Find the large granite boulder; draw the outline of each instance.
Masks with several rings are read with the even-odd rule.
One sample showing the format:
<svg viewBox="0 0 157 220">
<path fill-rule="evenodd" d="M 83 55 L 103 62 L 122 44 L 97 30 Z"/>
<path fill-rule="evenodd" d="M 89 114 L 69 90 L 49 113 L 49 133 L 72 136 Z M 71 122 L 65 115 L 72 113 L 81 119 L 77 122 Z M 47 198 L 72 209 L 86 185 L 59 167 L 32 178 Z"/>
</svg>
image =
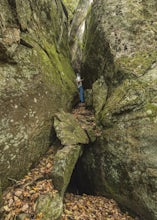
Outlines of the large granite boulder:
<svg viewBox="0 0 157 220">
<path fill-rule="evenodd" d="M 103 76 L 106 83 L 107 96 L 100 92 L 97 96 L 100 99 L 105 101 L 97 115 L 98 122 L 102 127 L 103 133 L 101 137 L 97 139 L 97 143 L 90 146 L 83 156 L 81 161 L 80 175 L 83 180 L 82 188 L 91 192 L 111 196 L 141 217 L 146 220 L 157 220 L 157 169 L 156 165 L 157 161 L 157 139 L 156 135 L 157 129 L 157 89 L 157 78 L 156 74 L 157 62 L 156 20 L 157 6 L 156 1 L 152 0 L 144 1 L 106 1 L 100 0 L 95 1 L 88 21 L 85 50 L 82 70 L 88 81 L 87 86 L 92 88 L 92 83 L 99 77 Z"/>
<path fill-rule="evenodd" d="M 92 145 L 84 155 L 82 159 L 82 163 L 80 171 L 81 179 L 84 179 L 88 187 L 92 192 L 109 196 L 112 196 L 123 205 L 124 205 L 138 214 L 144 219 L 157 219 L 156 205 L 157 201 L 156 197 L 157 191 L 157 170 L 156 166 L 157 160 L 157 147 L 156 149 L 157 139 L 156 135 L 157 129 L 157 97 L 153 95 L 157 92 L 156 91 L 156 68 L 153 69 L 138 81 L 136 80 L 127 80 L 120 86 L 119 86 L 108 100 L 100 118 L 101 123 L 103 127 L 103 133 L 95 145 Z M 148 82 L 148 78 L 152 80 L 152 83 Z M 83 185 L 84 191 L 86 190 L 86 186 Z"/>
<path fill-rule="evenodd" d="M 67 44 L 68 29 L 67 26 L 67 18 L 60 0 L 53 1 L 49 0 L 30 1 L 20 0 L 9 1 L 3 0 L 0 3 L 1 12 L 0 33 L 0 103 L 1 107 L 0 112 L 0 178 L 4 189 L 9 183 L 7 178 L 17 179 L 25 173 L 31 166 L 46 150 L 53 138 L 52 119 L 55 113 L 59 108 L 70 109 L 74 94 L 76 93 L 75 82 L 75 77 L 69 61 L 69 52 Z"/>
<path fill-rule="evenodd" d="M 82 153 L 82 149 L 81 145 L 68 145 L 70 146 L 65 146 L 63 149 L 59 150 L 55 156 L 54 161 L 52 172 L 52 180 L 55 187 L 59 192 L 61 196 L 63 196 L 65 191 L 67 188 L 71 178 L 72 173 L 79 158 Z"/>
<path fill-rule="evenodd" d="M 89 143 L 89 139 L 85 131 L 81 127 L 79 123 L 74 117 L 72 114 L 61 111 L 61 112 L 56 114 L 54 120 L 54 128 L 56 132 L 56 134 L 62 145 L 70 145 L 83 144 L 87 144 Z"/>
</svg>

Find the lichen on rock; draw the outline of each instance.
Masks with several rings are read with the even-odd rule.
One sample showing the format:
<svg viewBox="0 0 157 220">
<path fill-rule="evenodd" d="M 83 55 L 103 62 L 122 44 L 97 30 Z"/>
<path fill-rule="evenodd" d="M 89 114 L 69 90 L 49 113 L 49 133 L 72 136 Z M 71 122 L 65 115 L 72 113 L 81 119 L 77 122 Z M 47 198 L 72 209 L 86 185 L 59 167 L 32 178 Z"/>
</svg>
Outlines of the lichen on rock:
<svg viewBox="0 0 157 220">
<path fill-rule="evenodd" d="M 37 203 L 36 204 L 36 211 L 38 215 L 42 217 L 43 220 L 59 220 L 61 216 L 63 209 L 63 203 L 62 198 L 57 191 L 55 194 L 51 195 L 50 193 L 46 195 L 41 195 L 38 199 Z"/>
<path fill-rule="evenodd" d="M 87 135 L 83 129 L 81 127 L 79 123 L 74 117 L 72 114 L 61 111 L 60 113 L 57 113 L 54 119 L 54 127 L 58 138 L 61 142 L 62 145 L 69 145 L 84 144 L 88 144 L 89 142 L 88 136 Z"/>
<path fill-rule="evenodd" d="M 0 112 L 1 118 L 0 131 L 1 129 L 0 140 L 0 169 L 2 185 L 4 188 L 10 184 L 8 178 L 17 179 L 23 176 L 26 172 L 40 157 L 47 149 L 54 136 L 54 132 L 52 128 L 52 118 L 59 108 L 66 110 L 70 110 L 72 106 L 72 100 L 77 91 L 74 80 L 75 76 L 70 63 L 70 60 L 67 35 L 68 36 L 67 18 L 60 0 L 54 1 L 41 1 L 36 2 L 30 1 L 21 1 L 17 0 L 11 1 L 6 1 L 2 0 L 0 4 L 2 11 L 1 15 L 0 32 L 0 102 L 1 108 Z"/>
<path fill-rule="evenodd" d="M 101 107 L 96 119 L 102 126 L 102 134 L 92 146 L 91 144 L 87 152 L 85 152 L 80 163 L 80 177 L 86 181 L 82 183 L 84 189 L 90 189 L 90 193 L 101 194 L 111 196 L 123 205 L 140 215 L 142 219 L 157 220 L 156 203 L 156 185 L 156 157 L 157 153 L 156 146 L 157 141 L 155 133 L 157 132 L 156 108 L 157 104 L 156 91 L 157 80 L 156 79 L 156 64 L 157 66 L 156 51 L 157 46 L 156 39 L 156 13 L 157 5 L 154 0 L 144 1 L 108 1 L 99 0 L 94 3 L 88 18 L 85 39 L 85 44 L 82 65 L 82 73 L 87 81 L 85 85 L 88 88 L 92 88 L 93 83 L 99 78 L 103 77 L 105 81 L 102 91 L 107 91 L 107 96 L 104 95 L 104 103 Z M 98 108 L 97 101 L 103 95 L 96 90 L 94 105 Z"/>
<path fill-rule="evenodd" d="M 55 187 L 59 192 L 61 196 L 63 196 L 65 191 L 67 188 L 71 178 L 71 176 L 76 164 L 79 157 L 82 153 L 82 149 L 81 145 L 68 145 L 70 146 L 65 146 L 63 149 L 59 150 L 55 156 L 54 161 L 54 163 L 52 171 L 52 177 L 53 183 Z"/>
</svg>

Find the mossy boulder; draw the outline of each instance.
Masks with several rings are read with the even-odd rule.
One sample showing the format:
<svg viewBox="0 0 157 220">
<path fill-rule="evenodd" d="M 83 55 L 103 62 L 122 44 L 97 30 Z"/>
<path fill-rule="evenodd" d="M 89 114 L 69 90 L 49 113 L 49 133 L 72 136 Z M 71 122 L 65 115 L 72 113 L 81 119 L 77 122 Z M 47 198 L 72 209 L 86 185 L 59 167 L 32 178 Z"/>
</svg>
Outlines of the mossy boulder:
<svg viewBox="0 0 157 220">
<path fill-rule="evenodd" d="M 76 93 L 75 78 L 74 73 L 70 64 L 70 58 L 67 38 L 68 34 L 67 19 L 60 0 L 54 1 L 49 0 L 45 1 L 39 0 L 38 2 L 13 0 L 14 1 L 1 1 L 0 5 L 2 13 L 1 15 L 0 36 L 0 103 L 1 107 L 0 112 L 1 118 L 0 131 L 1 129 L 0 140 L 0 168 L 2 187 L 4 188 L 10 184 L 8 178 L 18 179 L 25 174 L 32 164 L 38 160 L 53 140 L 54 135 L 52 119 L 55 113 L 61 108 L 67 110 L 71 110 L 73 97 Z"/>
<path fill-rule="evenodd" d="M 157 138 L 156 139 L 157 125 L 156 111 L 157 105 L 156 91 L 157 81 L 156 72 L 157 62 L 156 49 L 157 45 L 156 40 L 156 13 L 157 5 L 154 0 L 144 1 L 136 1 L 132 2 L 123 0 L 119 2 L 115 0 L 111 1 L 107 1 L 99 0 L 94 2 L 90 13 L 88 17 L 84 42 L 84 50 L 82 64 L 82 74 L 85 79 L 86 87 L 91 88 L 94 82 L 103 75 L 105 82 L 103 89 L 105 90 L 107 84 L 107 95 L 104 103 L 98 112 L 97 117 L 98 122 L 102 127 L 102 136 L 97 138 L 97 142 L 88 149 L 83 156 L 80 164 L 80 179 L 85 180 L 82 184 L 86 190 L 96 194 L 101 194 L 114 197 L 120 203 L 133 211 L 143 219 L 148 220 L 157 220 L 156 203 L 157 205 L 156 195 L 157 191 L 156 184 L 157 179 L 156 174 L 156 158 L 157 152 L 156 148 Z M 94 104 L 98 108 L 97 101 L 101 96 L 101 92 L 96 92 Z"/>
<path fill-rule="evenodd" d="M 87 80 L 86 86 L 91 88 L 92 84 L 100 75 L 104 76 L 107 85 L 114 86 L 120 83 L 125 78 L 129 78 L 135 76 L 139 77 L 146 72 L 156 61 L 156 24 L 156 2 L 153 0 L 136 2 L 124 1 L 118 2 L 115 0 L 112 3 L 108 0 L 106 1 L 100 0 L 94 2 L 86 23 L 86 28 L 84 38 L 84 46 L 82 64 L 82 74 Z"/>
<path fill-rule="evenodd" d="M 56 192 L 52 194 L 50 193 L 46 195 L 43 195 L 39 196 L 38 201 L 36 203 L 36 211 L 37 215 L 41 215 L 43 220 L 57 220 L 61 219 L 61 217 L 63 209 L 63 203 L 62 198 L 59 194 L 59 193 Z"/>
<path fill-rule="evenodd" d="M 83 129 L 81 127 L 79 123 L 74 117 L 72 114 L 61 111 L 61 112 L 56 114 L 54 120 L 54 127 L 58 138 L 61 142 L 62 145 L 69 145 L 84 144 L 88 144 L 89 142 L 88 136 L 87 135 Z"/>
<path fill-rule="evenodd" d="M 157 129 L 157 105 L 156 86 L 157 86 L 155 70 L 157 66 L 154 66 L 148 73 L 136 80 L 125 80 L 120 86 L 116 88 L 112 94 L 107 100 L 106 104 L 98 115 L 99 124 L 101 123 L 103 132 L 101 137 L 97 139 L 96 143 L 90 146 L 87 152 L 83 155 L 81 165 L 80 179 L 84 179 L 87 185 L 83 184 L 84 189 L 89 188 L 92 193 L 101 194 L 113 197 L 123 205 L 140 215 L 142 219 L 151 220 L 156 220 L 157 218 L 156 205 L 157 201 L 155 196 L 157 192 L 157 171 L 156 167 L 157 157 L 156 159 L 157 151 L 156 147 L 157 139 L 156 135 Z"/>
<path fill-rule="evenodd" d="M 72 145 L 70 146 L 65 146 L 63 149 L 59 150 L 55 156 L 54 161 L 52 173 L 52 180 L 55 187 L 59 192 L 62 196 L 63 196 L 66 189 L 67 188 L 71 178 L 72 173 L 76 164 L 78 159 L 82 153 L 82 147 L 79 145 Z"/>
</svg>

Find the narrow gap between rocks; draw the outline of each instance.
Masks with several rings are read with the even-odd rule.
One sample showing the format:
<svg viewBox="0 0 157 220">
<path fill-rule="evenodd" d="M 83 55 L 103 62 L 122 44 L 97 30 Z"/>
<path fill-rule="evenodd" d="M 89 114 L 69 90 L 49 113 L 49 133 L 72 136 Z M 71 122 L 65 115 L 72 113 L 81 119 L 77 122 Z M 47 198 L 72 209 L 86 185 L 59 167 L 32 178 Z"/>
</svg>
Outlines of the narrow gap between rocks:
<svg viewBox="0 0 157 220">
<path fill-rule="evenodd" d="M 80 178 L 79 174 L 81 171 L 81 157 L 77 163 L 73 171 L 70 182 L 67 188 L 64 199 L 64 207 L 63 220 L 71 219 L 88 220 L 139 220 L 139 217 L 131 217 L 126 210 L 123 209 L 123 213 L 118 205 L 113 199 L 109 199 L 102 196 L 96 196 L 87 182 L 85 184 L 84 182 L 88 178 L 82 178 L 83 176 L 82 174 Z M 97 127 L 94 114 L 92 110 L 87 108 L 83 105 L 78 105 L 72 112 L 77 120 L 79 121 L 82 128 L 88 130 L 89 125 L 94 132 L 96 137 L 101 135 L 101 130 Z M 84 150 L 88 152 L 88 148 L 93 144 L 92 142 L 84 146 Z"/>
<path fill-rule="evenodd" d="M 36 208 L 39 197 L 49 195 L 55 195 L 57 192 L 53 184 L 51 176 L 53 165 L 54 156 L 58 147 L 54 145 L 49 148 L 47 153 L 41 159 L 39 163 L 20 180 L 10 180 L 15 183 L 3 193 L 3 205 L 0 211 L 0 215 L 2 220 L 40 220 L 45 219 L 42 212 L 38 212 Z M 63 211 L 62 215 L 61 220 L 106 220 L 136 220 L 139 218 L 133 218 L 126 213 L 122 213 L 117 204 L 114 200 L 106 198 L 102 196 L 97 196 L 91 195 L 92 193 L 90 187 L 85 189 L 85 190 L 80 187 L 80 182 L 77 176 L 77 170 L 78 168 L 76 163 L 76 168 L 73 173 L 69 186 L 64 196 Z M 97 128 L 93 112 L 83 106 L 79 106 L 73 110 L 73 114 L 79 121 L 82 127 L 86 130 L 88 126 L 91 126 L 97 136 L 101 135 L 100 134 L 100 130 Z M 87 145 L 83 147 L 89 147 Z"/>
<path fill-rule="evenodd" d="M 80 180 L 80 176 L 79 173 L 83 171 L 81 171 L 80 161 L 78 161 L 71 177 L 71 179 L 66 191 L 64 199 L 64 211 L 63 216 L 69 218 L 62 218 L 65 220 L 69 219 L 90 220 L 141 220 L 140 218 L 136 216 L 136 214 L 127 209 L 126 209 L 115 201 L 114 199 L 108 198 L 104 196 L 99 195 L 95 195 L 95 194 L 92 190 L 89 183 L 85 182 L 87 178 L 81 178 Z M 85 146 L 88 147 L 90 146 Z"/>
</svg>

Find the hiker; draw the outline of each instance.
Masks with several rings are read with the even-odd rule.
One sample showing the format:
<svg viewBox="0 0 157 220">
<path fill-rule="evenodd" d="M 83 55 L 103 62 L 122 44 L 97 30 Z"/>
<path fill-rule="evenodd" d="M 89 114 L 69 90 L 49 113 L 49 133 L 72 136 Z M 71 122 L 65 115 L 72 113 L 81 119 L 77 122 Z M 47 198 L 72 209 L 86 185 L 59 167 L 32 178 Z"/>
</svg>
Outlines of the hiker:
<svg viewBox="0 0 157 220">
<path fill-rule="evenodd" d="M 81 77 L 79 73 L 75 74 L 77 75 L 76 80 L 77 86 L 79 90 L 80 100 L 81 103 L 84 103 L 85 99 L 84 101 L 84 92 L 82 84 L 83 79 L 81 79 Z"/>
</svg>

